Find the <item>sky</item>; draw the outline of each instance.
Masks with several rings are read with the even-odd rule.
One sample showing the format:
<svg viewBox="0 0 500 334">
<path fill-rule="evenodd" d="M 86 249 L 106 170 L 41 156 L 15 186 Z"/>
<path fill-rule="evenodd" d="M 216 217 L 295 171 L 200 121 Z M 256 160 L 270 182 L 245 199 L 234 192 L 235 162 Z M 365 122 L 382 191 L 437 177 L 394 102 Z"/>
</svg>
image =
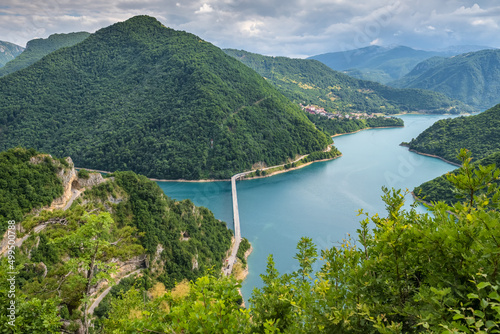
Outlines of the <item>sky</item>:
<svg viewBox="0 0 500 334">
<path fill-rule="evenodd" d="M 54 33 L 65 33 L 79 31 L 91 32 L 137 15 L 151 15 L 168 27 L 193 33 L 221 48 L 236 48 L 266 55 L 296 57 L 301 58 L 322 53 L 354 49 L 371 45 L 389 46 L 404 45 L 419 49 L 433 50 L 455 45 L 481 45 L 500 48 L 500 2 L 495 0 L 267 0 L 82 0 L 0 0 L 0 39 L 23 46 L 30 40 L 36 38 L 45 38 Z"/>
</svg>

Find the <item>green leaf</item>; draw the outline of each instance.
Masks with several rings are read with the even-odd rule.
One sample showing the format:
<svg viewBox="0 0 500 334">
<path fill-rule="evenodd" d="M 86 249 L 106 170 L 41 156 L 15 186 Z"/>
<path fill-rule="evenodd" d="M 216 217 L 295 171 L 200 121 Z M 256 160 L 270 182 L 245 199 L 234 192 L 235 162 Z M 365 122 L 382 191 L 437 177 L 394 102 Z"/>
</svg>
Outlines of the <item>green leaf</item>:
<svg viewBox="0 0 500 334">
<path fill-rule="evenodd" d="M 488 282 L 480 282 L 477 286 L 477 287 L 479 290 L 483 289 L 488 286 L 490 286 L 492 285 Z"/>
</svg>

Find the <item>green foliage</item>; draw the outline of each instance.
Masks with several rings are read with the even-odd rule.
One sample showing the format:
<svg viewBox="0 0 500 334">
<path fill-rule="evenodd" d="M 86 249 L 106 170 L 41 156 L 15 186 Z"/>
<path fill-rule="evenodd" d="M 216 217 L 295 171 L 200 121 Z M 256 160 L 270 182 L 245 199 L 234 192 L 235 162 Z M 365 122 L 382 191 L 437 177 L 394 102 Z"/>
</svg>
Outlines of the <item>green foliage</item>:
<svg viewBox="0 0 500 334">
<path fill-rule="evenodd" d="M 459 100 L 472 106 L 482 109 L 488 108 L 500 102 L 499 96 L 500 86 L 497 79 L 500 74 L 500 50 L 484 50 L 480 51 L 466 53 L 448 58 L 433 58 L 419 64 L 409 73 L 406 76 L 390 84 L 398 87 L 428 89 L 445 94 L 453 99 Z"/>
<path fill-rule="evenodd" d="M 385 127 L 397 127 L 404 126 L 404 122 L 402 119 L 394 117 L 386 118 L 388 117 L 377 117 L 365 119 L 342 118 L 342 119 L 335 118 L 331 119 L 318 115 L 307 114 L 308 118 L 320 129 L 331 136 L 338 134 L 341 134 L 353 132 L 366 128 Z"/>
<path fill-rule="evenodd" d="M 152 177 L 174 179 L 228 178 L 238 172 L 250 169 L 255 162 L 262 161 L 269 165 L 276 165 L 296 155 L 324 149 L 332 140 L 318 130 L 297 107 L 256 73 L 211 44 L 194 35 L 167 28 L 152 17 L 138 16 L 98 31 L 76 45 L 55 51 L 28 67 L 0 78 L 0 150 L 18 145 L 31 146 L 63 156 L 72 156 L 76 166 L 102 170 L 131 170 Z"/>
<path fill-rule="evenodd" d="M 170 293 L 150 300 L 145 303 L 141 291 L 134 288 L 125 293 L 122 299 L 118 299 L 113 302 L 108 319 L 104 320 L 104 331 L 121 333 L 128 332 L 184 333 L 248 333 L 250 318 L 249 311 L 240 306 L 241 297 L 236 289 L 241 286 L 232 278 L 217 278 L 211 275 L 198 278 L 195 282 L 190 284 L 190 291 L 186 297 L 177 298 Z"/>
<path fill-rule="evenodd" d="M 0 53 L 0 68 L 4 66 L 5 64 L 18 56 L 24 49 L 23 47 L 16 45 L 15 44 L 3 41 L 0 41 Z"/>
<path fill-rule="evenodd" d="M 56 198 L 62 195 L 63 191 L 62 184 L 56 173 L 61 167 L 56 164 L 52 159 L 44 159 L 36 163 L 31 163 L 30 159 L 40 154 L 33 149 L 14 148 L 0 153 L 0 234 L 3 235 L 7 226 L 7 220 L 22 221 L 25 215 L 33 209 L 48 205 Z"/>
<path fill-rule="evenodd" d="M 313 152 L 295 164 L 297 165 L 297 163 L 306 163 L 320 160 L 331 159 L 336 157 L 340 155 L 341 153 L 336 148 L 332 146 L 332 148 L 328 151 L 317 151 Z"/>
<path fill-rule="evenodd" d="M 456 155 L 461 148 L 465 148 L 473 152 L 475 159 L 481 159 L 500 151 L 500 104 L 490 109 L 477 115 L 465 117 L 459 117 L 451 119 L 443 119 L 438 121 L 419 135 L 416 139 L 412 139 L 410 143 L 410 148 L 419 152 L 436 155 L 452 162 L 461 163 Z"/>
<path fill-rule="evenodd" d="M 457 189 L 453 187 L 453 183 L 448 180 L 448 176 L 460 174 L 460 169 L 457 169 L 449 173 L 438 177 L 432 180 L 426 182 L 415 188 L 413 192 L 420 198 L 428 202 L 433 202 L 442 201 L 450 205 L 464 197 L 457 194 Z M 486 166 L 490 169 L 494 169 L 494 166 L 500 166 L 500 152 L 497 152 L 473 163 L 467 162 L 467 169 L 472 169 L 466 172 L 469 174 L 476 173 L 475 168 L 477 165 Z M 490 180 L 499 184 L 499 180 Z M 483 193 L 480 189 L 479 193 Z M 482 172 L 479 169 L 478 172 Z"/>
<path fill-rule="evenodd" d="M 79 32 L 78 33 L 60 34 L 54 34 L 45 39 L 36 39 L 28 41 L 26 49 L 14 59 L 6 64 L 3 68 L 0 69 L 0 77 L 1 77 L 27 67 L 52 52 L 62 48 L 74 45 L 82 41 L 90 35 L 88 32 Z"/>
<path fill-rule="evenodd" d="M 17 289 L 12 293 L 10 282 L 8 279 L 13 279 L 9 273 L 14 271 L 9 269 L 7 257 L 0 258 L 0 303 L 3 307 L 0 310 L 0 331 L 3 333 L 13 333 L 17 334 L 32 333 L 37 334 L 54 333 L 60 333 L 61 324 L 57 306 L 59 302 L 58 298 L 41 299 L 33 295 L 28 296 Z M 11 301 L 15 302 L 16 315 L 15 319 L 9 318 L 10 313 L 7 307 L 11 305 Z M 17 265 L 14 272 L 22 270 L 22 266 Z M 8 323 L 13 320 L 13 323 Z"/>
<path fill-rule="evenodd" d="M 85 198 L 91 200 L 106 201 L 114 193 L 116 198 L 122 198 L 119 204 L 114 204 L 114 219 L 121 226 L 133 226 L 141 233 L 140 242 L 153 259 L 159 246 L 163 248 L 159 259 L 162 263 L 160 280 L 169 288 L 173 287 L 175 283 L 186 279 L 194 279 L 205 274 L 207 269 L 212 268 L 220 271 L 226 252 L 230 246 L 232 233 L 227 227 L 225 223 L 215 219 L 212 212 L 203 207 L 197 207 L 189 200 L 175 201 L 167 197 L 156 183 L 144 177 L 131 172 L 117 172 L 113 174 L 114 180 L 110 180 L 97 186 L 86 192 Z M 193 258 L 197 261 L 199 267 L 193 268 Z"/>
<path fill-rule="evenodd" d="M 395 89 L 375 82 L 359 80 L 333 70 L 316 60 L 293 59 L 282 57 L 270 57 L 232 49 L 225 49 L 226 53 L 239 60 L 260 74 L 291 100 L 297 103 L 318 105 L 333 113 L 340 112 L 360 112 L 392 114 L 409 111 L 418 111 L 428 113 L 443 113 L 448 112 L 458 113 L 472 110 L 459 101 L 454 101 L 442 94 L 418 89 Z"/>
<path fill-rule="evenodd" d="M 89 171 L 85 169 L 80 169 L 78 172 L 78 178 L 84 179 L 88 179 L 90 175 Z"/>
<path fill-rule="evenodd" d="M 238 250 L 236 257 L 242 262 L 243 266 L 246 266 L 247 261 L 246 261 L 245 257 L 245 253 L 249 250 L 251 246 L 247 238 L 242 238 Z"/>
</svg>

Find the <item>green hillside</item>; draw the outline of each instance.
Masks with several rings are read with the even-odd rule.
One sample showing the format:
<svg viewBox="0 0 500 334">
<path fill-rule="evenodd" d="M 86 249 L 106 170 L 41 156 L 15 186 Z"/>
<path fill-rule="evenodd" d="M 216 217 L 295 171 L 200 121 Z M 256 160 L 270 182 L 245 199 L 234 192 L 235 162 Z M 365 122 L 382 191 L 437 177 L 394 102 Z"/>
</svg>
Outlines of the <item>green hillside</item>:
<svg viewBox="0 0 500 334">
<path fill-rule="evenodd" d="M 147 16 L 139 16 L 97 31 L 77 45 L 55 51 L 34 64 L 0 79 L 0 148 L 6 149 L 20 144 L 59 155 L 70 155 L 77 166 L 105 170 L 132 170 L 152 177 L 174 179 L 227 178 L 234 173 L 250 169 L 254 163 L 261 161 L 269 165 L 278 164 L 296 156 L 324 149 L 332 140 L 318 130 L 299 109 L 255 72 L 227 55 L 223 51 L 191 34 L 167 28 L 155 19 Z"/>
<path fill-rule="evenodd" d="M 473 152 L 475 159 L 481 159 L 500 150 L 500 105 L 498 105 L 478 115 L 439 120 L 423 132 L 416 138 L 412 139 L 408 148 L 424 153 L 436 155 L 450 161 L 458 163 L 459 161 L 456 156 L 459 149 L 465 148 Z"/>
<path fill-rule="evenodd" d="M 472 110 L 459 101 L 453 101 L 442 94 L 429 91 L 409 89 L 395 89 L 375 82 L 359 80 L 333 70 L 316 60 L 292 59 L 284 57 L 269 57 L 238 50 L 226 49 L 225 52 L 239 60 L 263 76 L 287 97 L 296 103 L 311 104 L 318 105 L 333 113 L 342 112 L 360 112 L 393 114 L 403 112 L 417 111 L 428 113 L 458 113 Z"/>
<path fill-rule="evenodd" d="M 25 215 L 34 209 L 37 209 L 50 204 L 53 200 L 63 194 L 63 188 L 60 181 L 56 175 L 57 171 L 68 167 L 64 160 L 57 161 L 50 159 L 42 159 L 39 164 L 30 163 L 31 158 L 39 154 L 33 149 L 28 150 L 20 148 L 16 148 L 8 151 L 0 152 L 0 235 L 4 234 L 6 227 L 6 222 L 9 220 L 21 221 Z"/>
<path fill-rule="evenodd" d="M 90 35 L 88 32 L 78 32 L 77 33 L 59 34 L 54 34 L 45 39 L 35 39 L 28 42 L 26 48 L 19 56 L 12 60 L 0 69 L 0 77 L 26 67 L 34 63 L 50 53 L 61 48 L 74 45 L 82 41 Z"/>
<path fill-rule="evenodd" d="M 458 100 L 480 109 L 484 109 L 489 108 L 500 102 L 500 85 L 498 78 L 500 75 L 500 50 L 484 50 L 480 51 L 467 53 L 444 59 L 431 59 L 423 63 L 416 66 L 414 70 L 401 79 L 391 83 L 394 87 L 428 89 L 445 94 L 450 97 Z"/>
<path fill-rule="evenodd" d="M 1 188 L 0 201 L 2 236 L 7 226 L 7 221 L 15 219 L 18 225 L 17 238 L 26 237 L 22 245 L 15 246 L 13 259 L 3 255 L 0 262 L 0 277 L 7 283 L 7 272 L 15 272 L 16 284 L 15 296 L 10 298 L 3 284 L 0 289 L 0 304 L 9 305 L 11 300 L 16 302 L 16 330 L 20 333 L 45 333 L 62 332 L 75 333 L 82 323 L 84 310 L 91 304 L 87 302 L 89 297 L 93 300 L 103 292 L 102 283 L 112 277 L 118 278 L 135 271 L 141 275 L 135 286 L 147 288 L 160 283 L 169 289 L 182 280 L 193 280 L 210 272 L 220 272 L 227 251 L 230 247 L 232 232 L 206 208 L 195 206 L 190 200 L 176 201 L 165 195 L 157 183 L 132 172 L 118 172 L 104 179 L 97 173 L 79 173 L 77 178 L 69 184 L 75 189 L 75 185 L 92 178 L 94 183 L 78 189 L 84 191 L 67 210 L 42 211 L 36 210 L 27 215 L 25 208 L 39 208 L 50 203 L 54 197 L 62 194 L 61 178 L 58 173 L 61 168 L 74 169 L 67 160 L 54 158 L 31 149 L 16 148 L 0 153 L 0 182 L 8 183 L 7 189 Z M 5 307 L 0 313 L 2 332 L 13 333 L 7 323 L 7 315 Z M 22 206 L 22 214 L 19 218 L 12 209 L 15 202 Z M 7 237 L 2 243 L 2 254 L 6 254 Z M 103 304 L 100 309 L 103 313 L 107 306 Z M 10 175 L 6 170 L 10 166 Z"/>
<path fill-rule="evenodd" d="M 426 182 L 415 188 L 413 192 L 420 198 L 428 202 L 432 202 L 443 201 L 450 205 L 460 201 L 456 196 L 453 185 L 448 181 L 445 175 L 443 175 Z M 476 161 L 473 166 L 481 165 L 486 166 L 493 164 L 500 167 L 500 151 Z M 458 173 L 458 169 L 451 172 L 452 173 Z"/>
<path fill-rule="evenodd" d="M 0 68 L 1 68 L 8 62 L 15 58 L 20 54 L 23 52 L 24 48 L 22 47 L 9 42 L 1 41 L 0 42 Z"/>
</svg>

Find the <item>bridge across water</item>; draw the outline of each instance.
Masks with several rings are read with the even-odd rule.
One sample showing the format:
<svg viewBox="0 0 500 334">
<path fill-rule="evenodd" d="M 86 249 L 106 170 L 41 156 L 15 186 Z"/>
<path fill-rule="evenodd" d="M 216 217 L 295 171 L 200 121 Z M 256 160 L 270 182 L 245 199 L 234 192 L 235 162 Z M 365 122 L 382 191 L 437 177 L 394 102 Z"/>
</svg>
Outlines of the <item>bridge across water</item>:
<svg viewBox="0 0 500 334">
<path fill-rule="evenodd" d="M 228 259 L 223 270 L 225 275 L 228 276 L 231 274 L 233 267 L 236 262 L 237 258 L 237 254 L 241 240 L 241 234 L 239 214 L 237 197 L 236 180 L 251 172 L 244 172 L 233 175 L 231 179 L 232 194 L 233 212 L 234 234 L 234 243 L 231 254 Z"/>
</svg>

